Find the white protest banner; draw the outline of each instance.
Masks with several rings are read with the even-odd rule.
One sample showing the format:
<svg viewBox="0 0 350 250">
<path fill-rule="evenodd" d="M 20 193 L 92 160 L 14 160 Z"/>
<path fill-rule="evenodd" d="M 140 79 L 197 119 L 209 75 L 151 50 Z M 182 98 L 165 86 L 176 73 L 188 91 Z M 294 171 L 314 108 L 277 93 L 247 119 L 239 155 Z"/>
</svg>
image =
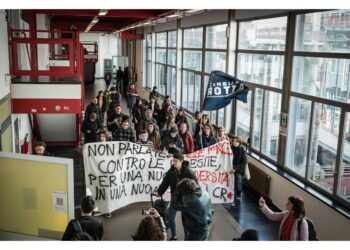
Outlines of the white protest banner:
<svg viewBox="0 0 350 250">
<path fill-rule="evenodd" d="M 216 203 L 232 203 L 233 199 L 233 192 L 234 188 L 233 177 L 229 172 L 233 169 L 232 163 L 233 159 L 233 154 L 229 142 L 226 140 L 195 152 L 194 153 L 185 155 L 185 160 L 188 160 L 193 171 L 198 181 L 202 187 L 206 189 L 211 197 L 211 202 L 215 204 Z"/>
<path fill-rule="evenodd" d="M 98 207 L 100 212 L 111 212 L 119 208 L 135 202 L 150 201 L 150 194 L 154 192 L 160 184 L 165 174 L 169 169 L 171 164 L 172 155 L 130 142 L 101 142 L 99 143 L 91 143 L 85 144 L 83 150 L 85 174 L 86 186 L 90 191 Z M 212 199 L 212 203 L 224 203 L 233 201 L 233 184 L 229 172 L 232 168 L 232 152 L 228 142 L 225 141 L 184 156 L 190 162 L 191 167 L 202 187 L 208 191 Z"/>
</svg>

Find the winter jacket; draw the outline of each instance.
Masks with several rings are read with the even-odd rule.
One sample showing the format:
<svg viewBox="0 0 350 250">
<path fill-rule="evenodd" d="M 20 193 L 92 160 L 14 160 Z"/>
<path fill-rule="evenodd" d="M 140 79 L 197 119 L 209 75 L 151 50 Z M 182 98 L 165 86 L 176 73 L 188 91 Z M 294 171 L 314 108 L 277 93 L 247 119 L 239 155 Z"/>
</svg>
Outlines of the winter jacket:
<svg viewBox="0 0 350 250">
<path fill-rule="evenodd" d="M 112 132 L 119 128 L 122 122 L 123 118 L 125 115 L 122 113 L 118 114 L 114 112 L 110 114 L 107 120 L 107 126 L 108 130 Z M 115 121 L 117 122 L 114 122 Z"/>
<path fill-rule="evenodd" d="M 175 138 L 172 138 L 170 134 L 166 134 L 163 139 L 162 142 L 161 146 L 161 150 L 164 150 L 164 147 L 168 152 L 170 147 L 168 146 L 171 144 L 175 144 L 178 150 L 182 153 L 184 152 L 184 145 L 182 140 L 181 137 L 177 134 Z"/>
<path fill-rule="evenodd" d="M 194 144 L 193 139 L 190 133 L 186 132 L 183 134 L 179 133 L 180 136 L 183 141 L 184 145 L 184 153 L 186 154 L 193 153 L 194 151 Z"/>
<path fill-rule="evenodd" d="M 268 219 L 275 221 L 281 221 L 280 227 L 279 230 L 279 240 L 281 237 L 281 230 L 284 223 L 290 214 L 290 212 L 288 211 L 278 212 L 274 212 L 268 208 L 269 207 L 265 204 L 260 210 L 265 214 Z M 293 241 L 299 241 L 297 240 L 303 241 L 307 241 L 309 236 L 308 233 L 308 225 L 306 221 L 307 220 L 302 220 L 300 228 L 300 240 L 299 237 L 299 233 L 297 223 L 298 225 L 298 219 L 296 219 L 292 228 L 290 240 Z"/>
<path fill-rule="evenodd" d="M 102 240 L 103 236 L 103 225 L 102 221 L 95 217 L 91 216 L 80 216 L 78 219 L 83 231 L 87 233 L 94 238 L 95 242 L 96 241 Z M 72 237 L 75 232 L 72 220 L 71 220 L 67 226 L 62 239 L 63 241 L 67 241 L 71 240 Z"/>
<path fill-rule="evenodd" d="M 211 146 L 215 144 L 216 143 L 216 139 L 211 135 L 210 134 L 207 138 L 204 134 L 200 135 L 198 134 L 195 140 L 195 151 Z"/>
<path fill-rule="evenodd" d="M 170 185 L 171 193 L 174 193 L 176 190 L 176 186 L 178 182 L 185 178 L 189 178 L 195 180 L 198 184 L 198 181 L 191 169 L 189 167 L 189 162 L 184 160 L 180 171 L 177 171 L 175 167 L 171 166 L 169 170 L 166 173 L 164 177 L 162 182 L 158 188 L 157 191 L 159 195 L 163 195 Z"/>
<path fill-rule="evenodd" d="M 81 130 L 84 134 L 84 137 L 85 143 L 93 142 L 97 142 L 99 141 L 98 136 L 98 131 L 102 129 L 102 125 L 100 121 L 97 119 L 93 121 L 89 120 L 84 120 L 82 126 Z M 88 130 L 92 132 L 88 133 Z"/>
<path fill-rule="evenodd" d="M 102 115 L 101 110 L 98 104 L 96 104 L 96 105 L 91 102 L 87 107 L 86 107 L 84 120 L 89 120 L 90 118 L 90 114 L 92 113 L 96 113 L 96 118 L 100 121 L 102 122 Z"/>
<path fill-rule="evenodd" d="M 190 233 L 195 234 L 206 234 L 209 230 L 209 228 L 212 222 L 213 216 L 214 211 L 211 204 L 211 200 L 209 194 L 199 186 L 192 193 L 180 194 L 177 191 L 172 194 L 171 202 L 171 206 L 176 210 L 180 210 L 182 215 L 182 222 L 184 226 Z"/>
<path fill-rule="evenodd" d="M 242 146 L 238 147 L 235 147 L 231 146 L 231 147 L 233 154 L 233 169 L 238 173 L 243 176 L 244 174 L 244 170 L 247 162 L 246 153 L 243 147 Z"/>
<path fill-rule="evenodd" d="M 114 141 L 126 141 L 135 143 L 135 137 L 133 129 L 129 127 L 128 129 L 119 128 L 114 131 L 113 130 L 112 136 Z"/>
<path fill-rule="evenodd" d="M 186 123 L 188 129 L 189 127 L 189 126 L 186 115 L 185 114 L 182 116 L 177 115 L 175 118 L 175 123 L 177 124 L 178 128 L 182 122 Z"/>
</svg>

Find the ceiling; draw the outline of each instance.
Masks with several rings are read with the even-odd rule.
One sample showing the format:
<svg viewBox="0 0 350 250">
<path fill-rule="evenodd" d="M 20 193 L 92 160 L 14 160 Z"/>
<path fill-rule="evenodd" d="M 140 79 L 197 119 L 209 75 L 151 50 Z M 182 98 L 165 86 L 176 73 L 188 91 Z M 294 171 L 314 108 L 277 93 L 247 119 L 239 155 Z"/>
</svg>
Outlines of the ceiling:
<svg viewBox="0 0 350 250">
<path fill-rule="evenodd" d="M 90 32 L 103 32 L 108 33 L 116 31 L 131 25 L 139 23 L 148 20 L 152 20 L 163 17 L 172 13 L 176 10 L 166 9 L 114 9 L 108 10 L 107 14 L 103 16 L 99 16 L 100 10 L 98 9 L 73 9 L 69 10 L 57 9 L 40 9 L 38 10 L 23 10 L 26 11 L 32 11 L 36 14 L 46 14 L 50 19 L 51 29 L 55 29 L 68 30 L 73 25 L 81 32 L 85 31 L 87 27 L 97 15 L 98 21 L 90 30 Z"/>
</svg>

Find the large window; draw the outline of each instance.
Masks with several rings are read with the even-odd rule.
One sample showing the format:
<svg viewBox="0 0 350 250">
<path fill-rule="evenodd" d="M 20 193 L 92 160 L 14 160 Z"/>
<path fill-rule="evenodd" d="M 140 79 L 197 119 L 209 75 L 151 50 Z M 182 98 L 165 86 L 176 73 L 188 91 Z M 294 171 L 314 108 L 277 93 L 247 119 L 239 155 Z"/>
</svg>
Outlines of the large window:
<svg viewBox="0 0 350 250">
<path fill-rule="evenodd" d="M 282 91 L 284 76 L 284 71 L 286 43 L 287 17 L 282 17 L 249 21 L 244 21 L 239 23 L 239 30 L 237 56 L 237 77 L 241 80 L 245 81 L 248 86 L 251 86 L 249 101 L 246 105 L 236 101 L 236 124 L 235 131 L 245 139 L 251 138 L 251 145 L 252 149 L 262 154 L 272 161 L 277 162 L 279 142 L 279 125 L 281 109 Z M 250 101 L 253 90 L 255 94 L 254 102 Z M 253 128 L 250 128 L 250 116 L 253 120 Z M 255 105 L 251 106 L 252 102 Z M 248 113 L 248 115 L 243 114 Z"/>
<path fill-rule="evenodd" d="M 242 101 L 237 101 L 237 105 L 236 122 L 237 123 L 236 130 L 236 135 L 238 135 L 242 137 L 244 141 L 247 141 L 250 136 L 250 127 L 251 107 L 251 100 L 252 94 L 251 90 L 248 94 L 247 103 L 241 102 Z"/>
<path fill-rule="evenodd" d="M 327 58 L 315 57 L 303 57 L 297 56 L 294 58 L 293 71 L 292 91 L 333 100 L 337 101 L 350 103 L 350 89 L 349 85 L 350 79 L 350 60 L 348 59 Z"/>
<path fill-rule="evenodd" d="M 297 24 L 295 44 L 295 50 L 298 51 L 331 52 L 348 53 L 350 52 L 350 10 L 333 10 L 335 11 L 320 12 L 297 15 Z"/>
<path fill-rule="evenodd" d="M 239 23 L 239 49 L 256 50 L 270 50 L 285 51 L 286 37 L 287 17 L 278 17 L 274 18 L 243 22 Z"/>
<path fill-rule="evenodd" d="M 286 167 L 297 173 L 297 174 L 305 178 L 305 173 L 307 161 L 307 147 L 309 139 L 309 135 L 311 112 L 311 101 L 306 100 L 294 97 L 291 97 L 290 102 L 289 114 L 288 119 L 289 120 L 288 129 L 287 145 L 286 154 Z M 301 116 L 304 119 L 300 119 Z"/>
<path fill-rule="evenodd" d="M 172 96 L 172 100 L 176 101 L 176 92 L 175 94 L 176 86 L 176 53 L 177 35 L 177 31 L 170 31 L 166 32 L 156 33 L 156 82 L 158 86 L 159 93 L 164 96 L 168 95 Z"/>
<path fill-rule="evenodd" d="M 342 148 L 341 160 L 340 164 L 340 169 L 339 173 L 340 173 L 338 184 L 338 195 L 350 202 L 350 112 L 347 112 L 346 115 L 345 121 L 344 134 Z"/>
<path fill-rule="evenodd" d="M 296 15 L 296 20 L 293 55 L 291 87 L 289 102 L 288 130 L 285 166 L 309 183 L 334 199 L 341 200 L 350 203 L 350 182 L 349 165 L 350 159 L 349 136 L 350 124 L 349 120 L 350 100 L 350 28 L 350 12 L 345 10 L 334 10 Z"/>
<path fill-rule="evenodd" d="M 186 109 L 193 113 L 197 110 L 200 110 L 200 88 L 201 78 L 200 74 L 188 71 L 183 71 L 183 79 L 182 84 L 183 82 L 182 91 L 182 106 Z"/>
<path fill-rule="evenodd" d="M 284 65 L 284 56 L 274 55 L 251 54 L 243 53 L 238 53 L 238 78 L 242 80 L 255 83 L 278 88 L 282 88 L 283 75 Z"/>
<path fill-rule="evenodd" d="M 197 28 L 184 29 L 184 43 L 183 47 L 186 48 L 202 48 L 203 40 L 203 28 L 201 27 Z"/>
</svg>

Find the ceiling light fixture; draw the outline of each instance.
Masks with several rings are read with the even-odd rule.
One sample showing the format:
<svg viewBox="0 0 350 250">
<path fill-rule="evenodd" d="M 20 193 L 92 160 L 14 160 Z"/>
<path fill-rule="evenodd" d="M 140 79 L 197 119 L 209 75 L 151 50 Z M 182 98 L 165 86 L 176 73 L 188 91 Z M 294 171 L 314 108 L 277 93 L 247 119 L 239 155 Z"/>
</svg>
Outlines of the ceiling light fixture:
<svg viewBox="0 0 350 250">
<path fill-rule="evenodd" d="M 108 11 L 108 9 L 101 9 L 98 14 L 98 16 L 103 16 L 107 15 Z"/>
</svg>

